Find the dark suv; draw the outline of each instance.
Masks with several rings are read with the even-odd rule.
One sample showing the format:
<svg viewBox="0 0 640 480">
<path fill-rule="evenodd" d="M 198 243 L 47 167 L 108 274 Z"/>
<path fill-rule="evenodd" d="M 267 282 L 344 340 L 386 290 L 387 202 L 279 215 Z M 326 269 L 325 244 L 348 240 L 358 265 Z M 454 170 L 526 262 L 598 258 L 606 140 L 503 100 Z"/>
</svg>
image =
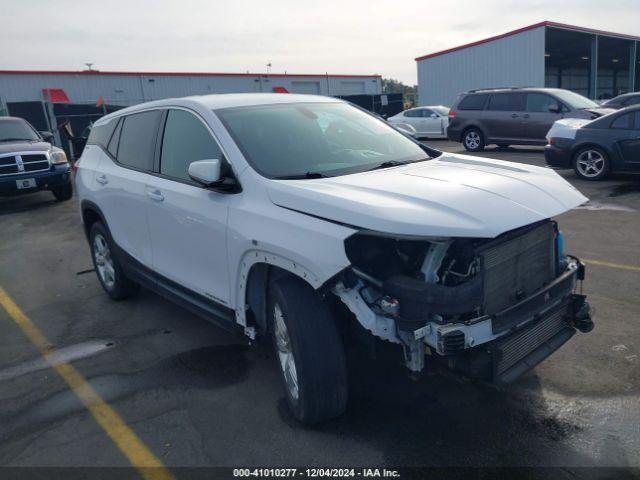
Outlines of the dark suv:
<svg viewBox="0 0 640 480">
<path fill-rule="evenodd" d="M 619 109 L 627 107 L 636 105 L 640 105 L 640 92 L 633 92 L 620 95 L 608 100 L 602 104 L 602 108 L 606 108 Z"/>
<path fill-rule="evenodd" d="M 35 192 L 41 190 L 50 190 L 58 201 L 69 200 L 72 196 L 72 189 L 70 169 L 65 152 L 46 141 L 52 135 L 48 132 L 40 133 L 24 119 L 13 117 L 0 117 L 0 194 L 6 195 Z"/>
<path fill-rule="evenodd" d="M 579 94 L 564 89 L 516 87 L 472 90 L 460 96 L 449 112 L 450 123 L 447 130 L 449 140 L 462 143 L 468 151 L 480 151 L 488 144 L 496 144 L 502 148 L 512 144 L 525 145 L 545 145 L 547 132 L 555 121 L 564 118 L 581 118 L 592 119 L 613 111 L 609 109 L 601 108 L 598 104 Z"/>
</svg>

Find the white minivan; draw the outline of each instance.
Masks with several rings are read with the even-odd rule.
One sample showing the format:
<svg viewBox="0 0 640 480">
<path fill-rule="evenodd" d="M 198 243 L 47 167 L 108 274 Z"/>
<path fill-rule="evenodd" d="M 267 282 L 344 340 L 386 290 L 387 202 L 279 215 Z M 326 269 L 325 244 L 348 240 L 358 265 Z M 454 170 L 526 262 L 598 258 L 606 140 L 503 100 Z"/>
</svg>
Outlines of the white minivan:
<svg viewBox="0 0 640 480">
<path fill-rule="evenodd" d="M 565 253 L 562 232 L 551 218 L 583 203 L 586 199 L 551 169 L 440 152 L 410 139 L 380 119 L 343 101 L 319 96 L 264 94 L 229 94 L 163 100 L 134 106 L 105 116 L 96 122 L 77 168 L 76 183 L 83 222 L 100 284 L 115 301 L 134 295 L 140 285 L 160 293 L 208 319 L 251 337 L 271 337 L 289 407 L 298 420 L 311 424 L 343 413 L 348 397 L 344 334 L 354 327 L 396 346 L 399 357 L 411 372 L 421 372 L 427 362 L 439 363 L 457 373 L 504 386 L 549 356 L 578 330 L 588 332 L 593 326 L 585 296 L 574 292 L 585 275 L 581 261 Z"/>
</svg>

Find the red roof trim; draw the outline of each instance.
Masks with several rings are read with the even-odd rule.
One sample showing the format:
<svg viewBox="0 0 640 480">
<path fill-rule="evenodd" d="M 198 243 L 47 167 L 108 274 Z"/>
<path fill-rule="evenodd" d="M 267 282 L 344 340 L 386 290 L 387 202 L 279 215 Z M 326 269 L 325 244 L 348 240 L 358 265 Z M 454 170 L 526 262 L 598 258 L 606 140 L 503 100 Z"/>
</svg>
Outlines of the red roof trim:
<svg viewBox="0 0 640 480">
<path fill-rule="evenodd" d="M 324 78 L 328 77 L 349 78 L 353 77 L 362 78 L 381 78 L 381 75 L 376 74 L 372 75 L 355 74 L 351 75 L 345 74 L 303 74 L 285 73 L 281 74 L 275 73 L 241 73 L 219 72 L 212 73 L 206 72 L 144 72 L 87 70 L 81 71 L 47 70 L 0 70 L 0 74 L 31 75 L 110 75 L 137 76 L 245 76 L 256 77 L 260 76 L 267 77 L 309 77 Z"/>
<path fill-rule="evenodd" d="M 418 61 L 442 55 L 482 44 L 487 43 L 527 31 L 542 27 L 552 27 L 599 35 L 604 35 L 631 40 L 640 41 L 640 37 L 630 35 L 611 32 L 583 27 L 576 26 L 549 21 L 543 21 L 538 23 L 507 32 L 502 34 L 454 47 L 415 58 L 415 61 Z"/>
</svg>

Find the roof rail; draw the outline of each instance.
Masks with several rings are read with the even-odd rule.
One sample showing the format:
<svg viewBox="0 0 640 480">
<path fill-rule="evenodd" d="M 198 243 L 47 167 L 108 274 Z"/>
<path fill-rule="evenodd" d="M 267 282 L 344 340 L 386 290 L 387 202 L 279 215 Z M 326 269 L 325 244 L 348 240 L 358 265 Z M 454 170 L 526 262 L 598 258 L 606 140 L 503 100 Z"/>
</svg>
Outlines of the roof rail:
<svg viewBox="0 0 640 480">
<path fill-rule="evenodd" d="M 525 86 L 506 86 L 504 87 L 489 87 L 473 89 L 468 91 L 467 93 L 474 93 L 483 91 L 502 90 L 514 90 L 528 88 L 539 88 L 541 87 Z"/>
</svg>

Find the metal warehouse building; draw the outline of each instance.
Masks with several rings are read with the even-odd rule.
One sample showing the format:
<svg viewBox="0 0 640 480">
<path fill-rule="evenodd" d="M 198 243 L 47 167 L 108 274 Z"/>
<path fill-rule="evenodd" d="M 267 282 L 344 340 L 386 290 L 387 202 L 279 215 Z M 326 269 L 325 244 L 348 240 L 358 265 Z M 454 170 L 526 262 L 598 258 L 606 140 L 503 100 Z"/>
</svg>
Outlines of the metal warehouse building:
<svg viewBox="0 0 640 480">
<path fill-rule="evenodd" d="M 379 75 L 341 75 L 226 73 L 172 73 L 150 72 L 112 72 L 88 70 L 84 71 L 0 71 L 0 111 L 12 102 L 45 101 L 95 104 L 99 99 L 111 105 L 128 106 L 147 101 L 175 97 L 216 93 L 270 92 L 316 94 L 334 96 L 381 93 L 381 79 Z"/>
<path fill-rule="evenodd" d="M 476 88 L 524 86 L 565 88 L 594 99 L 606 99 L 622 93 L 640 90 L 640 37 L 545 21 L 500 35 L 416 58 L 417 65 L 419 101 L 421 105 L 451 105 L 460 93 Z"/>
</svg>

